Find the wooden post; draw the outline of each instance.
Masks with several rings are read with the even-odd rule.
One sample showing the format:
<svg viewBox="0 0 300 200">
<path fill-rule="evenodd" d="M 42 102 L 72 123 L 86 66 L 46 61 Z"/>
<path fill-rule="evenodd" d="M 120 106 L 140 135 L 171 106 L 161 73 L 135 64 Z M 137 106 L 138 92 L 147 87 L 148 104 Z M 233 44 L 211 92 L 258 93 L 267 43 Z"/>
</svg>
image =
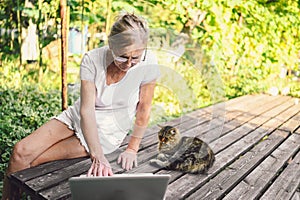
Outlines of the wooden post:
<svg viewBox="0 0 300 200">
<path fill-rule="evenodd" d="M 23 62 L 22 64 L 23 60 L 22 62 L 22 52 L 21 48 L 22 44 L 22 28 L 21 13 L 20 2 L 21 1 L 17 0 L 17 18 L 18 26 L 17 24 L 19 33 L 18 35 L 19 51 L 20 58 L 19 56 L 20 67 L 21 65 L 22 67 Z"/>
<path fill-rule="evenodd" d="M 82 0 L 82 4 L 81 15 L 81 44 L 80 53 L 81 55 L 84 50 L 84 36 L 85 32 L 83 19 L 84 17 L 84 0 Z"/>
<path fill-rule="evenodd" d="M 37 26 L 38 42 L 39 58 L 39 70 L 41 73 L 42 69 L 42 46 L 43 48 L 42 41 L 42 31 L 41 33 L 42 26 L 41 22 L 42 14 L 42 5 L 43 1 L 42 0 L 38 0 L 38 8 L 39 12 Z"/>
<path fill-rule="evenodd" d="M 67 65 L 68 47 L 67 43 L 68 39 L 68 35 L 67 37 L 68 32 L 67 5 L 67 0 L 60 0 L 60 7 L 61 27 L 61 65 L 62 85 L 62 110 L 65 110 L 67 107 Z"/>
</svg>

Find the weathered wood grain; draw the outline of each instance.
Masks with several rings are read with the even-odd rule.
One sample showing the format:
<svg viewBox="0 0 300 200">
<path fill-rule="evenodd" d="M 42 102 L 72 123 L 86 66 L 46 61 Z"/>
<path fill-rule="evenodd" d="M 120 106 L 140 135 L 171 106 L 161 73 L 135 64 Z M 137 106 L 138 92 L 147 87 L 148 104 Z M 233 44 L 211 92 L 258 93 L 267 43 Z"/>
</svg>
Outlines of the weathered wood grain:
<svg viewBox="0 0 300 200">
<path fill-rule="evenodd" d="M 298 152 L 298 154 L 292 159 L 288 161 L 288 165 L 275 181 L 273 182 L 271 186 L 264 194 L 261 198 L 261 200 L 266 200 L 273 199 L 275 200 L 288 199 L 292 198 L 293 194 L 296 193 L 297 188 L 300 187 L 300 152 Z"/>
<path fill-rule="evenodd" d="M 68 179 L 69 177 L 76 176 L 88 170 L 89 166 L 90 168 L 91 163 L 90 159 L 87 159 L 80 162 L 74 164 L 70 166 L 64 168 L 38 177 L 25 182 L 25 184 L 33 190 L 35 191 L 39 191 L 50 186 L 55 185 L 64 180 Z"/>
<path fill-rule="evenodd" d="M 69 185 L 68 180 L 66 180 L 61 182 L 57 185 L 48 189 L 41 191 L 40 194 L 42 198 L 53 200 L 60 199 L 71 199 L 71 193 Z"/>
<path fill-rule="evenodd" d="M 271 104 L 267 101 L 262 103 L 265 103 L 261 105 L 267 104 L 266 105 L 262 107 L 258 106 L 254 108 L 249 107 L 251 108 L 244 114 L 239 116 L 233 120 L 232 120 L 228 123 L 226 123 L 221 131 L 212 127 L 206 131 L 200 133 L 203 134 L 203 139 L 205 136 L 205 141 L 209 143 L 210 143 L 222 136 L 223 136 L 230 132 L 232 130 L 236 132 L 243 131 L 243 129 L 248 129 L 249 127 L 253 127 L 253 128 L 257 127 L 265 122 L 271 118 L 268 113 L 271 112 L 278 114 L 278 113 L 282 112 L 282 110 L 286 109 L 292 105 L 292 101 L 288 101 L 288 103 L 286 98 L 282 99 L 273 100 Z"/>
<path fill-rule="evenodd" d="M 185 132 L 184 130 L 182 133 L 185 136 L 197 136 L 204 140 L 206 140 L 206 138 L 199 135 L 199 131 L 201 133 L 199 130 L 199 126 L 190 129 Z M 153 171 L 154 168 L 149 165 L 149 163 L 142 163 L 142 167 L 137 168 L 136 171 L 137 172 L 150 172 L 154 173 L 156 170 Z M 147 152 L 141 152 L 141 155 L 140 154 L 139 159 L 141 156 L 144 157 L 145 162 L 146 161 L 152 159 L 154 155 L 152 154 L 154 150 L 155 151 L 157 150 L 151 148 L 150 152 L 151 152 L 151 156 L 149 156 L 148 157 Z M 282 103 L 284 101 L 280 101 L 279 100 L 278 105 Z M 258 111 L 262 110 L 259 108 L 257 108 Z M 236 127 L 232 127 L 233 130 Z M 208 136 L 209 136 L 209 134 L 205 135 Z M 238 124 L 237 126 L 239 126 Z M 156 138 L 155 140 L 157 140 Z M 146 166 L 143 166 L 144 165 Z"/>
<path fill-rule="evenodd" d="M 252 132 L 251 137 L 248 135 L 232 145 L 226 150 L 216 155 L 216 160 L 213 166 L 208 171 L 206 175 L 193 175 L 187 174 L 180 177 L 170 184 L 167 193 L 167 199 L 183 199 L 192 193 L 203 185 L 216 175 L 223 169 L 250 149 L 256 143 L 260 141 L 263 137 L 269 133 L 262 129 L 258 128 Z M 160 173 L 166 173 L 163 169 Z"/>
<path fill-rule="evenodd" d="M 36 177 L 53 172 L 72 165 L 76 163 L 86 159 L 87 158 L 75 158 L 77 159 L 64 160 L 60 160 L 47 163 L 31 168 L 17 172 L 11 175 L 17 179 L 22 182 L 25 182 L 35 177 Z"/>
<path fill-rule="evenodd" d="M 237 160 L 232 164 L 227 167 L 220 173 L 206 184 L 186 199 L 218 199 L 222 198 L 242 180 L 256 167 L 271 153 L 276 149 L 279 144 L 288 136 L 288 132 L 279 131 L 275 131 L 269 136 L 253 148 L 243 155 Z"/>
<path fill-rule="evenodd" d="M 300 112 L 299 112 L 295 115 L 281 126 L 280 125 L 279 129 L 292 132 L 293 133 L 295 132 L 300 125 Z M 298 105 L 300 105 L 299 103 Z"/>
<path fill-rule="evenodd" d="M 246 199 L 256 199 L 260 197 L 268 187 L 269 185 L 289 160 L 300 148 L 300 135 L 293 134 L 281 145 L 256 168 L 241 182 L 229 193 L 224 197 L 224 200 L 231 199 L 229 200 Z"/>
<path fill-rule="evenodd" d="M 257 128 L 252 126 L 263 123 L 269 119 L 271 122 L 272 116 L 268 113 L 271 113 L 269 110 L 263 117 L 259 116 L 253 120 L 251 120 L 252 123 L 246 124 L 244 130 L 248 130 L 251 134 L 250 135 L 248 131 L 245 137 L 242 131 L 236 131 L 236 129 L 228 134 L 227 133 L 225 140 L 224 137 L 220 138 L 211 144 L 213 151 L 218 152 L 218 150 L 223 150 L 226 156 L 219 158 L 219 153 L 216 157 L 216 161 L 214 165 L 210 170 L 215 170 L 212 174 L 208 173 L 208 175 L 205 181 L 201 180 L 202 176 L 199 178 L 188 175 L 184 175 L 174 182 L 170 184 L 170 188 L 167 192 L 167 199 L 171 199 L 176 198 L 182 199 L 194 192 L 194 190 L 199 188 L 213 176 L 235 159 L 237 158 L 248 150 L 254 145 L 275 129 L 283 123 L 279 120 L 272 121 L 272 126 L 266 126 L 266 128 Z M 291 106 L 291 102 L 289 101 L 278 106 L 272 110 L 273 114 L 284 113 L 283 111 L 287 109 Z M 255 141 L 253 143 L 250 143 L 244 139 L 253 140 Z M 226 151 L 224 151 L 222 146 L 225 146 Z M 222 163 L 221 165 L 218 165 L 218 161 Z M 233 148 L 233 152 L 228 150 Z M 256 130 L 252 133 L 251 130 Z M 236 143 L 232 142 L 233 139 Z M 230 154 L 226 155 L 229 151 Z M 254 134 L 258 132 L 258 135 Z M 255 123 L 252 122 L 255 120 Z M 229 142 L 230 144 L 226 143 Z"/>
<path fill-rule="evenodd" d="M 291 199 L 292 200 L 300 200 L 300 188 L 299 188 L 296 193 L 295 193 Z M 299 187 L 300 187 L 300 186 L 299 185 Z"/>
<path fill-rule="evenodd" d="M 215 141 L 214 141 L 210 144 L 211 148 L 215 151 L 219 151 L 223 150 L 228 146 L 233 143 L 237 141 L 242 137 L 243 137 L 248 134 L 253 130 L 262 125 L 267 128 L 271 128 L 275 126 L 274 125 L 270 126 L 267 124 L 271 124 L 269 120 L 272 120 L 272 118 L 269 114 L 265 114 L 271 112 L 269 111 L 266 112 L 262 114 L 239 127 L 236 128 L 228 134 L 225 135 L 220 137 Z M 280 116 L 282 111 L 288 109 L 291 104 L 291 101 L 288 101 L 271 110 L 272 113 Z M 282 124 L 277 124 L 277 126 L 278 126 Z"/>
</svg>

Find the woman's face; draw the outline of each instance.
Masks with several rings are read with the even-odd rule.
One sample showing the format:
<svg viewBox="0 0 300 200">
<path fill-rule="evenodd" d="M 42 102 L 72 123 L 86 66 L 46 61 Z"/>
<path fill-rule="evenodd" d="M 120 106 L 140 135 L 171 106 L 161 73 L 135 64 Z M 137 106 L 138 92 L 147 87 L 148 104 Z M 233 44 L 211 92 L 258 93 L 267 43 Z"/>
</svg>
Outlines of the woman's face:
<svg viewBox="0 0 300 200">
<path fill-rule="evenodd" d="M 132 67 L 142 60 L 144 58 L 142 58 L 145 54 L 146 49 L 138 49 L 136 50 L 128 51 L 123 53 L 123 54 L 118 55 L 112 51 L 112 53 L 115 65 L 122 71 L 126 72 L 127 71 Z"/>
</svg>

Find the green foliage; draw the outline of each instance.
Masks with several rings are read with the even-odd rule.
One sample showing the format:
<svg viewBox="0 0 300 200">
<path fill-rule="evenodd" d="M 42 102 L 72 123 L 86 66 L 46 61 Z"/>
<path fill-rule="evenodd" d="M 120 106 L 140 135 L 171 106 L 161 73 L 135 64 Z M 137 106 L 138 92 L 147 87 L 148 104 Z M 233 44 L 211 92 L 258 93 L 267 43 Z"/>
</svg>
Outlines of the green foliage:
<svg viewBox="0 0 300 200">
<path fill-rule="evenodd" d="M 192 30 L 192 37 L 199 40 L 207 54 L 210 55 L 216 65 L 225 85 L 226 91 L 226 96 L 233 97 L 251 93 L 264 91 L 269 88 L 265 85 L 260 84 L 268 80 L 280 71 L 283 66 L 289 69 L 293 69 L 298 70 L 299 64 L 300 39 L 299 35 L 300 33 L 299 8 L 296 1 L 277 1 L 272 3 L 260 2 L 254 0 L 246 1 L 231 0 L 226 2 L 218 0 L 219 1 L 205 1 L 196 8 L 206 15 L 205 19 L 196 28 Z"/>
<path fill-rule="evenodd" d="M 60 86 L 60 74 L 49 71 L 44 71 L 40 69 L 35 65 L 28 65 L 20 68 L 8 60 L 4 60 L 3 63 L 6 67 L 0 67 L 0 82 L 5 83 L 0 86 L 0 131 L 1 135 L 0 140 L 0 150 L 1 154 L 0 161 L 0 180 L 2 180 L 11 152 L 13 146 L 17 142 L 29 134 L 51 118 L 61 112 L 61 91 L 59 90 Z M 70 90 L 68 97 L 68 102 L 70 106 L 78 97 L 77 93 Z M 71 82 L 77 79 L 69 75 L 69 79 Z M 2 191 L 1 183 L 0 185 L 0 191 Z"/>
<path fill-rule="evenodd" d="M 0 178 L 3 179 L 3 173 L 7 165 L 12 148 L 16 142 L 20 140 L 36 129 L 40 126 L 51 117 L 59 113 L 60 107 L 60 91 L 55 91 L 41 92 L 33 86 L 32 87 L 28 86 L 17 89 L 9 88 L 3 88 L 1 85 L 0 90 L 0 133 L 1 131 L 0 144 L 1 159 L 0 166 Z"/>
</svg>

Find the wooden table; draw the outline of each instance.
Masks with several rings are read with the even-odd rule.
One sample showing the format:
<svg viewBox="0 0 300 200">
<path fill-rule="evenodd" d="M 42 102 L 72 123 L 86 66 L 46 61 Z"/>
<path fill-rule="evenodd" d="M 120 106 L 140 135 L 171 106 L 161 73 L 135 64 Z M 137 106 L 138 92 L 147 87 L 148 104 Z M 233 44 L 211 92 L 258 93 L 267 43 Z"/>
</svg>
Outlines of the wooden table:
<svg viewBox="0 0 300 200">
<path fill-rule="evenodd" d="M 178 199 L 205 200 L 218 199 L 244 200 L 257 199 L 269 200 L 277 199 L 284 200 L 289 199 L 300 200 L 300 104 L 299 99 L 283 96 L 271 96 L 260 94 L 258 95 L 248 95 L 233 99 L 226 102 L 194 111 L 181 117 L 162 124 L 174 125 L 179 128 L 183 135 L 190 136 L 196 136 L 209 143 L 216 155 L 216 162 L 206 175 L 194 175 L 160 169 L 150 166 L 148 161 L 157 155 L 157 132 L 159 128 L 155 126 L 148 128 L 142 143 L 138 156 L 139 166 L 126 173 L 137 173 L 148 172 L 160 174 L 171 174 L 171 179 L 167 189 L 166 198 L 171 200 Z M 71 199 L 68 178 L 85 174 L 91 163 L 89 158 L 79 158 L 81 159 L 65 160 L 52 162 L 18 172 L 12 175 L 11 181 L 15 187 L 20 188 L 33 199 Z M 126 147 L 127 139 L 121 149 L 107 156 L 113 168 L 114 173 L 121 173 L 125 172 L 116 164 L 116 159 L 119 154 Z"/>
</svg>

